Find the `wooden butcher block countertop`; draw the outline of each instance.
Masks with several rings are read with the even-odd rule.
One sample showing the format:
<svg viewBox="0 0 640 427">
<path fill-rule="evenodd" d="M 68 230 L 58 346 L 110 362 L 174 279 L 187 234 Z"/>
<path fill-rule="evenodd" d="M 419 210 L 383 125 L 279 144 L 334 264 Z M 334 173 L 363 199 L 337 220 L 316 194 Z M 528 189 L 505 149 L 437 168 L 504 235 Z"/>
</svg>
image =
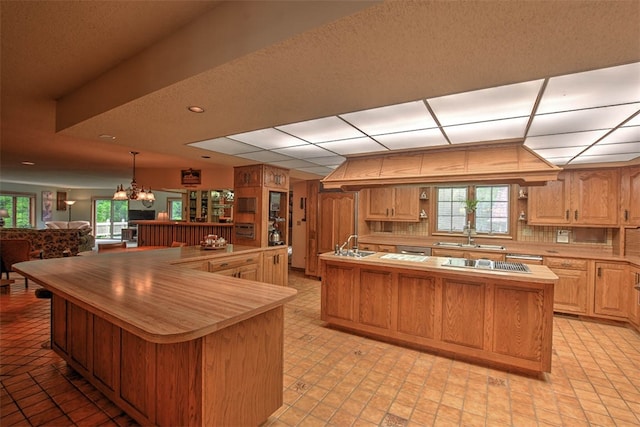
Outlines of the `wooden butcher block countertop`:
<svg viewBox="0 0 640 427">
<path fill-rule="evenodd" d="M 289 288 L 214 274 L 207 272 L 182 267 L 178 264 L 193 259 L 218 258 L 231 255 L 257 253 L 270 248 L 251 248 L 237 246 L 230 250 L 206 251 L 196 247 L 171 248 L 156 250 L 102 254 L 90 257 L 73 257 L 32 261 L 15 264 L 14 269 L 45 288 L 75 304 L 150 342 L 159 343 L 172 343 L 186 341 L 201 337 L 282 305 L 296 296 L 296 290 Z"/>
</svg>

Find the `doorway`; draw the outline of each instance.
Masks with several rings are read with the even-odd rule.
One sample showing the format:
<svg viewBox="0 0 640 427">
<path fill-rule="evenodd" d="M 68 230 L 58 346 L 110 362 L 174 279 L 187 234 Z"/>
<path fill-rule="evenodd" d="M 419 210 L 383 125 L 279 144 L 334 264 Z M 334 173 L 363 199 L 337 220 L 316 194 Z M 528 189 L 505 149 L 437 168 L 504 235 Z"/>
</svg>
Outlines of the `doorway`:
<svg viewBox="0 0 640 427">
<path fill-rule="evenodd" d="M 95 225 L 95 235 L 96 239 L 121 239 L 122 228 L 128 228 L 128 200 L 121 201 L 117 200 L 97 198 L 93 200 L 93 222 Z"/>
</svg>

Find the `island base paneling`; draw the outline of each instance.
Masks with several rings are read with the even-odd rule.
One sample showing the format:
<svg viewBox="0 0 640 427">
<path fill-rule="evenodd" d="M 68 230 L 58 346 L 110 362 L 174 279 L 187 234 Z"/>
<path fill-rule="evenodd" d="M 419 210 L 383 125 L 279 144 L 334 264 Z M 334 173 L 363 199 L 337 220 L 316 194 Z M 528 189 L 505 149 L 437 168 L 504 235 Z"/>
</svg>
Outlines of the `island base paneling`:
<svg viewBox="0 0 640 427">
<path fill-rule="evenodd" d="M 284 311 L 282 306 L 273 309 L 194 340 L 168 344 L 160 344 L 149 342 L 54 294 L 52 302 L 52 337 L 54 350 L 73 368 L 142 425 L 181 426 L 198 426 L 259 425 L 282 405 L 283 377 Z"/>
<path fill-rule="evenodd" d="M 518 277 L 465 277 L 454 272 L 414 271 L 386 266 L 374 267 L 370 265 L 362 266 L 355 263 L 322 259 L 321 319 L 331 325 L 369 336 L 427 350 L 436 350 L 462 358 L 528 371 L 551 372 L 551 351 L 553 319 L 553 283 L 529 282 L 526 275 Z"/>
</svg>

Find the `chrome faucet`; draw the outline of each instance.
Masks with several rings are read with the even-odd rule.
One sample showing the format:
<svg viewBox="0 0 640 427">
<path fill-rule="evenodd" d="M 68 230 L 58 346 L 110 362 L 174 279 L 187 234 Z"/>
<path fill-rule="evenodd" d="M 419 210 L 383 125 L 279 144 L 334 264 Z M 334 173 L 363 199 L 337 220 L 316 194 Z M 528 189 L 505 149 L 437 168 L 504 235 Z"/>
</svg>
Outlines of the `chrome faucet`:
<svg viewBox="0 0 640 427">
<path fill-rule="evenodd" d="M 358 235 L 356 234 L 352 234 L 354 235 L 350 235 L 346 241 L 341 245 L 339 249 L 339 253 L 342 254 L 345 247 L 346 246 L 348 246 L 352 239 L 355 239 L 355 243 L 356 244 L 352 245 L 352 249 L 356 251 L 356 253 L 358 249 L 357 244 Z"/>
</svg>

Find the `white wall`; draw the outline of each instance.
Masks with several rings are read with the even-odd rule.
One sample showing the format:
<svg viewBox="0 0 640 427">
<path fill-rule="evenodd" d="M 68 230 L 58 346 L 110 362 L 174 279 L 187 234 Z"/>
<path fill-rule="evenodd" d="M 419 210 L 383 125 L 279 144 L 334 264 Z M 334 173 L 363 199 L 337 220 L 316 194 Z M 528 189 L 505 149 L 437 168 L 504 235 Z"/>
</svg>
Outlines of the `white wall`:
<svg viewBox="0 0 640 427">
<path fill-rule="evenodd" d="M 39 186 L 23 184 L 4 183 L 0 183 L 0 193 L 28 193 L 35 194 L 36 198 L 36 228 L 41 229 L 45 227 L 42 217 L 42 191 L 52 191 L 54 200 L 53 213 L 52 221 L 67 221 L 69 218 L 69 211 L 60 211 L 56 210 L 56 192 L 67 192 L 67 200 L 77 200 L 71 210 L 71 220 L 81 220 L 92 221 L 91 215 L 92 199 L 97 197 L 108 198 L 112 198 L 115 190 L 99 189 L 64 189 L 53 187 Z M 129 201 L 129 208 L 142 210 L 147 209 L 156 211 L 156 218 L 159 211 L 167 211 L 167 198 L 181 197 L 181 193 L 175 193 L 158 191 L 154 191 L 156 200 L 151 208 L 145 208 L 140 201 Z"/>
</svg>

